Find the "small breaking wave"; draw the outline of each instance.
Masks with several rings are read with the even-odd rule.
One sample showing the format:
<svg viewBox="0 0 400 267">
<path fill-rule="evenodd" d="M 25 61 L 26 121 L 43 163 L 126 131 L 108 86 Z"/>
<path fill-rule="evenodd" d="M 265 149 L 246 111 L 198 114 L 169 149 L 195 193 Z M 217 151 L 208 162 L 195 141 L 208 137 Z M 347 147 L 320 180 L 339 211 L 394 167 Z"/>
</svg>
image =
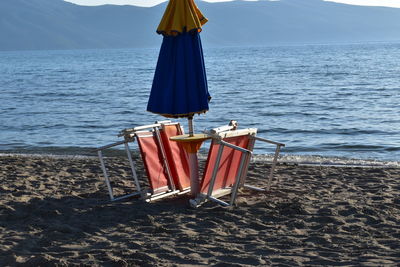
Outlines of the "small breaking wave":
<svg viewBox="0 0 400 267">
<path fill-rule="evenodd" d="M 341 157 L 331 157 L 315 155 L 295 155 L 285 154 L 280 157 L 279 160 L 280 163 L 301 165 L 320 166 L 326 166 L 349 167 L 370 167 L 393 168 L 400 168 L 400 161 L 384 161 L 369 159 L 357 159 Z M 253 161 L 266 162 L 273 162 L 273 154 L 269 155 L 256 155 L 253 157 Z"/>
</svg>

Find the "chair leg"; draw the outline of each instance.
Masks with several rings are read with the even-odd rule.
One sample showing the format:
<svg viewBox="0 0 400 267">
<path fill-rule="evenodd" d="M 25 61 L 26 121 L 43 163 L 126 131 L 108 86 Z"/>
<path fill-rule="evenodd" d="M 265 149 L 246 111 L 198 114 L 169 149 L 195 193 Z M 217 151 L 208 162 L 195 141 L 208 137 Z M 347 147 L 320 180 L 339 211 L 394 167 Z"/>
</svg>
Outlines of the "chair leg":
<svg viewBox="0 0 400 267">
<path fill-rule="evenodd" d="M 141 188 L 139 183 L 136 171 L 134 163 L 132 159 L 132 157 L 128 143 L 125 143 L 125 149 L 127 153 L 127 154 L 131 169 L 133 178 L 134 180 L 137 191 L 141 192 Z"/>
<path fill-rule="evenodd" d="M 234 204 L 237 194 L 240 182 L 241 182 L 241 175 L 243 172 L 244 164 L 248 156 L 246 155 L 241 157 L 243 158 L 241 159 L 239 168 L 237 177 L 233 188 L 232 189 L 232 193 L 230 203 L 231 207 Z"/>
<path fill-rule="evenodd" d="M 100 161 L 101 169 L 102 169 L 105 181 L 108 191 L 110 197 L 110 201 L 117 201 L 135 196 L 142 195 L 139 182 L 137 176 L 132 158 L 129 147 L 127 142 L 123 141 L 105 146 L 98 149 L 98 156 Z M 105 164 L 102 150 L 105 149 L 119 145 L 123 144 L 124 143 L 125 145 L 125 150 L 126 150 L 134 181 L 136 188 L 136 192 L 125 195 L 119 197 L 115 197 L 113 192 L 113 188 L 110 181 L 109 175 L 106 168 Z"/>
<path fill-rule="evenodd" d="M 267 191 L 269 191 L 270 190 L 273 177 L 274 172 L 277 162 L 280 151 L 280 145 L 277 145 L 276 148 L 274 157 L 273 162 L 271 166 L 271 168 L 268 180 Z M 278 181 L 279 183 L 279 180 Z"/>
<path fill-rule="evenodd" d="M 218 152 L 214 168 L 212 174 L 212 175 L 209 186 L 207 194 L 207 197 L 211 197 L 213 191 L 216 178 L 218 170 L 222 155 L 224 147 L 223 143 L 222 145 L 221 143 L 218 150 Z"/>
<path fill-rule="evenodd" d="M 102 169 L 105 180 L 108 190 L 110 198 L 111 201 L 115 200 L 114 199 L 112 187 L 110 183 L 108 174 L 106 169 L 101 150 L 98 151 L 98 155 L 101 165 L 101 169 Z"/>
</svg>

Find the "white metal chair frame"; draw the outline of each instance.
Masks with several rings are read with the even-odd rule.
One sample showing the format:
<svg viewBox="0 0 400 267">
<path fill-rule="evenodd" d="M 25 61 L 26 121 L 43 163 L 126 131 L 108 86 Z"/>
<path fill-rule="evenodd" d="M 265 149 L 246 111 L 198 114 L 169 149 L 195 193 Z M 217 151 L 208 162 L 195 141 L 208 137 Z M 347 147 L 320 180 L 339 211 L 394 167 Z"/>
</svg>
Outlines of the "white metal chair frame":
<svg viewBox="0 0 400 267">
<path fill-rule="evenodd" d="M 216 161 L 213 170 L 207 194 L 200 194 L 194 199 L 190 200 L 190 205 L 193 207 L 198 207 L 207 200 L 210 200 L 224 206 L 230 206 L 234 205 L 239 187 L 242 186 L 249 189 L 257 191 L 269 191 L 271 186 L 274 172 L 277 163 L 281 148 L 285 146 L 285 144 L 262 138 L 256 136 L 256 129 L 245 129 L 240 131 L 247 131 L 250 136 L 250 141 L 249 150 L 229 143 L 221 140 L 226 137 L 233 136 L 231 130 L 236 130 L 237 124 L 236 122 L 232 123 L 228 126 L 225 126 L 211 130 L 207 133 L 220 145 L 218 151 Z M 245 183 L 245 181 L 247 174 L 250 160 L 253 153 L 252 152 L 256 140 L 276 145 L 274 157 L 268 178 L 268 181 L 266 189 L 253 186 Z M 214 186 L 217 175 L 218 169 L 224 148 L 225 146 L 241 152 L 242 154 L 238 171 L 233 187 L 222 190 L 213 193 Z M 217 198 L 231 193 L 231 195 L 229 203 Z"/>
<path fill-rule="evenodd" d="M 118 136 L 120 137 L 124 137 L 124 140 L 110 144 L 97 148 L 97 151 L 105 181 L 111 201 L 117 201 L 140 195 L 142 199 L 144 199 L 149 202 L 165 197 L 173 195 L 184 194 L 190 191 L 190 188 L 183 191 L 177 190 L 174 183 L 168 163 L 166 155 L 160 134 L 160 127 L 164 124 L 179 124 L 169 121 L 158 121 L 154 124 L 142 126 L 129 129 L 125 129 L 120 132 Z M 148 192 L 142 190 L 137 175 L 135 165 L 133 161 L 130 148 L 128 143 L 136 141 L 137 133 L 150 129 L 155 135 L 160 148 L 163 160 L 163 166 L 165 167 L 168 181 L 169 191 L 155 194 Z M 136 187 L 136 192 L 117 197 L 114 196 L 113 188 L 110 181 L 110 177 L 107 171 L 103 155 L 104 150 L 124 144 L 128 159 L 131 170 L 134 183 Z"/>
<path fill-rule="evenodd" d="M 147 201 L 152 201 L 173 195 L 177 195 L 184 194 L 190 191 L 190 188 L 183 191 L 176 190 L 173 180 L 160 134 L 160 127 L 164 124 L 174 124 L 170 121 L 159 121 L 154 124 L 141 126 L 129 129 L 125 129 L 120 132 L 118 136 L 124 138 L 124 140 L 110 144 L 97 148 L 97 151 L 109 195 L 111 201 L 118 201 L 135 196 L 139 196 Z M 230 206 L 235 204 L 235 200 L 237 196 L 238 189 L 242 186 L 249 189 L 259 191 L 269 191 L 271 187 L 273 176 L 280 152 L 281 148 L 285 146 L 285 144 L 273 141 L 256 136 L 256 129 L 244 129 L 240 131 L 247 131 L 251 138 L 249 148 L 247 149 L 231 144 L 222 140 L 222 139 L 231 135 L 237 126 L 236 122 L 231 123 L 230 125 L 212 129 L 207 133 L 220 145 L 218 151 L 207 194 L 200 194 L 194 199 L 190 200 L 191 207 L 197 207 L 207 200 L 213 201 L 225 206 Z M 149 129 L 154 133 L 159 144 L 163 160 L 163 164 L 166 170 L 169 187 L 169 191 L 155 194 L 142 190 L 136 171 L 135 165 L 133 161 L 131 151 L 128 143 L 135 142 L 136 134 Z M 136 188 L 135 192 L 121 196 L 115 197 L 104 159 L 103 152 L 105 150 L 120 145 L 124 145 L 132 174 L 132 177 Z M 249 164 L 254 146 L 256 140 L 272 144 L 276 146 L 275 152 L 269 175 L 266 189 L 253 186 L 245 183 Z M 215 182 L 224 147 L 228 147 L 241 152 L 243 156 L 241 157 L 239 169 L 233 187 L 222 190 L 218 192 L 213 192 Z M 228 194 L 232 194 L 229 203 L 217 198 Z"/>
</svg>

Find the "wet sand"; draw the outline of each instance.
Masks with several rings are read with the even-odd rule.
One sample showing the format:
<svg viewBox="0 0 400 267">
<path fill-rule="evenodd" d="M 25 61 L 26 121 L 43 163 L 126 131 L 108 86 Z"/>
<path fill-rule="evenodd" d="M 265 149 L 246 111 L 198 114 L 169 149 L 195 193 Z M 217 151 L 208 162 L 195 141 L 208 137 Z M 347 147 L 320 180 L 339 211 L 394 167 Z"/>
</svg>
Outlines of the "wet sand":
<svg viewBox="0 0 400 267">
<path fill-rule="evenodd" d="M 97 158 L 58 158 L 31 156 L 0 156 L 0 266 L 69 266 L 73 265 L 116 266 L 264 266 L 272 265 L 287 266 L 350 266 L 397 266 L 400 261 L 400 168 L 375 168 L 304 166 L 281 164 L 277 167 L 275 177 L 280 179 L 280 185 L 274 184 L 270 192 L 257 192 L 241 189 L 235 208 L 224 208 L 214 203 L 207 203 L 197 209 L 189 208 L 187 196 L 169 198 L 153 203 L 145 203 L 137 198 L 115 203 L 110 203 Z M 132 183 L 128 182 L 130 171 L 124 158 L 108 158 L 112 175 L 119 178 L 115 183 L 118 188 L 117 194 L 128 191 Z M 249 177 L 262 180 L 248 180 L 259 186 L 266 185 L 263 175 L 268 171 L 269 165 L 264 161 L 251 164 Z M 143 169 L 138 162 L 140 176 L 145 184 Z"/>
</svg>

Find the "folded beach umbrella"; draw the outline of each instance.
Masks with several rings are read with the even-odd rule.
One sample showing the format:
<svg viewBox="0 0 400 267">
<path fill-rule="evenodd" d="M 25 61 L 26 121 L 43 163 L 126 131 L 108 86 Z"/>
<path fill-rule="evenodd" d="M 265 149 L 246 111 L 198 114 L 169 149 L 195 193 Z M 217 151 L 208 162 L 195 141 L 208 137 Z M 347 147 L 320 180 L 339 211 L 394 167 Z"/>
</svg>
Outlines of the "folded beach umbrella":
<svg viewBox="0 0 400 267">
<path fill-rule="evenodd" d="M 163 35 L 163 40 L 160 51 L 147 108 L 148 111 L 170 118 L 174 118 L 185 117 L 189 118 L 189 132 L 192 128 L 191 123 L 194 114 L 199 114 L 207 112 L 209 108 L 208 103 L 211 98 L 208 89 L 202 47 L 200 38 L 201 26 L 208 21 L 202 14 L 195 4 L 193 0 L 170 0 L 157 30 L 158 33 Z"/>
</svg>

